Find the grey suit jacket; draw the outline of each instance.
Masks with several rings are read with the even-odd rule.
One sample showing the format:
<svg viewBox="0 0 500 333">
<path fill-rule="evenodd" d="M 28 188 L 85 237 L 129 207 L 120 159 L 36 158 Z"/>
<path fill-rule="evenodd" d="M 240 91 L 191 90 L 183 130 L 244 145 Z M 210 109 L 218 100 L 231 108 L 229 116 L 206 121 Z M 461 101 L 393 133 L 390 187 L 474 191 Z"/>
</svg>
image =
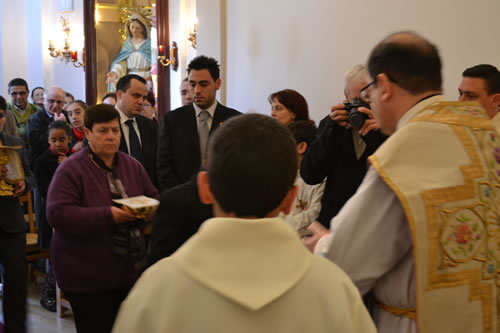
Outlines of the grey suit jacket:
<svg viewBox="0 0 500 333">
<path fill-rule="evenodd" d="M 0 212 L 1 216 L 0 221 L 0 229 L 5 232 L 11 233 L 24 232 L 26 231 L 26 222 L 24 219 L 24 214 L 18 198 L 0 196 Z M 32 175 L 29 168 L 24 148 L 23 148 L 18 152 L 20 153 L 25 175 L 26 188 L 25 193 L 31 189 L 32 181 Z M 21 138 L 9 135 L 4 133 L 0 133 L 0 137 L 2 140 L 4 146 L 24 146 L 24 142 Z"/>
</svg>

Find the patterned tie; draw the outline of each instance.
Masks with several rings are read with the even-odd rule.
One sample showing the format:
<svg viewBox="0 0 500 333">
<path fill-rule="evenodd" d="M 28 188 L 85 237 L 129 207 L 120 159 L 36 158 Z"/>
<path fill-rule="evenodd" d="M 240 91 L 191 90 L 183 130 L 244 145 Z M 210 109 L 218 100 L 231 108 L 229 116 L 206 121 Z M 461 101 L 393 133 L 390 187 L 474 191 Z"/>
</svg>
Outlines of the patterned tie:
<svg viewBox="0 0 500 333">
<path fill-rule="evenodd" d="M 206 156 L 207 146 L 209 134 L 208 119 L 211 117 L 209 112 L 204 110 L 200 112 L 199 117 L 199 122 L 198 131 L 200 142 L 200 149 L 202 164 Z"/>
<path fill-rule="evenodd" d="M 130 119 L 125 122 L 129 129 L 129 137 L 130 155 L 132 156 L 142 163 L 143 161 L 143 157 L 141 145 L 133 124 L 134 123 L 133 119 Z"/>
</svg>

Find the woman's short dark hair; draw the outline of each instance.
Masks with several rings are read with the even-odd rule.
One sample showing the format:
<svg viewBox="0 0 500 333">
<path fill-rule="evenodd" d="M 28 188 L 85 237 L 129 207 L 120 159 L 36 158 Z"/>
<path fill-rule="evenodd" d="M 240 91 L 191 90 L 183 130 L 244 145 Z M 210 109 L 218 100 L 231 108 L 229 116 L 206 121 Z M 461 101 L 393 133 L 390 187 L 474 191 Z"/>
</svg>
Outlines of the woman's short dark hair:
<svg viewBox="0 0 500 333">
<path fill-rule="evenodd" d="M 2 96 L 0 96 L 0 109 L 6 111 L 7 111 L 7 104 L 5 98 Z"/>
<path fill-rule="evenodd" d="M 211 191 L 222 210 L 240 217 L 253 217 L 262 218 L 278 207 L 294 184 L 298 167 L 298 158 L 295 141 L 289 130 L 275 119 L 261 114 L 246 114 L 230 118 L 212 135 L 209 151 L 207 169 Z"/>
<path fill-rule="evenodd" d="M 65 131 L 69 138 L 70 136 L 71 138 L 71 130 L 69 126 L 67 125 L 65 121 L 59 120 L 57 120 L 50 123 L 48 128 L 48 132 L 49 134 L 52 129 L 61 129 Z"/>
<path fill-rule="evenodd" d="M 42 87 L 36 87 L 32 90 L 31 95 L 31 99 L 33 100 L 35 92 L 37 91 L 35 90 L 42 89 L 40 90 L 44 91 L 44 88 Z"/>
<path fill-rule="evenodd" d="M 91 106 L 87 109 L 84 115 L 84 123 L 86 128 L 92 131 L 93 125 L 97 123 L 106 123 L 111 121 L 115 119 L 119 119 L 120 117 L 119 113 L 113 106 L 105 104 L 99 104 Z"/>
<path fill-rule="evenodd" d="M 274 93 L 270 95 L 268 100 L 270 104 L 275 99 L 282 104 L 293 113 L 295 114 L 295 121 L 302 120 L 310 120 L 309 115 L 307 102 L 303 96 L 295 90 L 290 89 L 286 89 Z"/>
</svg>

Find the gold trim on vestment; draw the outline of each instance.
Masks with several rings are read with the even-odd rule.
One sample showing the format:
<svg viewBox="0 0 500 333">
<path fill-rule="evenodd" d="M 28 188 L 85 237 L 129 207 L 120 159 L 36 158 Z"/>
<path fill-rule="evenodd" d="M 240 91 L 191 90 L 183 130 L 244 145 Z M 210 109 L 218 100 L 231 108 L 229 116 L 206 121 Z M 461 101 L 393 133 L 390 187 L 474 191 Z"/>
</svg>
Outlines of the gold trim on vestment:
<svg viewBox="0 0 500 333">
<path fill-rule="evenodd" d="M 420 195 L 424 203 L 426 211 L 428 250 L 427 267 L 428 283 L 420 289 L 418 277 L 416 281 L 417 301 L 417 310 L 419 302 L 418 291 L 424 292 L 440 288 L 458 287 L 464 285 L 470 285 L 469 302 L 481 301 L 483 332 L 493 332 L 493 301 L 498 302 L 500 298 L 497 294 L 497 301 L 493 299 L 493 285 L 485 283 L 481 283 L 481 279 L 486 280 L 481 269 L 472 268 L 454 272 L 439 273 L 438 269 L 447 265 L 454 267 L 466 261 L 446 257 L 445 251 L 441 243 L 443 225 L 440 225 L 440 216 L 443 220 L 443 214 L 451 214 L 460 209 L 467 209 L 474 214 L 488 226 L 488 208 L 485 203 L 480 201 L 465 206 L 447 210 L 442 207 L 444 204 L 463 201 L 481 197 L 479 185 L 484 185 L 491 189 L 498 190 L 499 186 L 497 182 L 491 180 L 494 176 L 489 169 L 483 167 L 487 165 L 486 156 L 480 155 L 480 148 L 484 148 L 485 137 L 493 131 L 491 121 L 485 118 L 479 119 L 475 115 L 473 105 L 469 109 L 463 104 L 456 102 L 446 102 L 429 105 L 412 119 L 409 123 L 424 121 L 446 124 L 451 128 L 461 143 L 471 162 L 465 165 L 458 166 L 465 182 L 461 185 L 424 191 Z M 369 160 L 379 175 L 394 192 L 398 198 L 405 212 L 411 232 L 413 244 L 417 244 L 417 232 L 415 220 L 406 197 L 384 170 L 376 156 L 372 155 Z M 486 263 L 488 257 L 482 257 L 480 253 L 486 252 L 489 235 L 487 231 L 481 245 L 475 248 L 468 260 L 473 260 Z M 413 252 L 415 263 L 426 262 L 420 260 L 416 247 L 414 245 Z M 461 107 L 460 111 L 456 114 L 449 111 L 449 107 Z M 500 284 L 500 270 L 497 274 L 497 288 Z M 419 266 L 415 265 L 416 276 L 419 277 Z M 394 314 L 394 312 L 386 309 L 381 305 L 383 309 Z M 463 114 L 470 110 L 471 115 Z M 443 262 L 444 258 L 448 261 Z"/>
<path fill-rule="evenodd" d="M 416 311 L 414 308 L 410 308 L 396 307 L 382 303 L 378 301 L 376 302 L 379 307 L 385 311 L 390 313 L 396 316 L 402 316 L 407 318 L 414 319 L 416 318 Z"/>
</svg>

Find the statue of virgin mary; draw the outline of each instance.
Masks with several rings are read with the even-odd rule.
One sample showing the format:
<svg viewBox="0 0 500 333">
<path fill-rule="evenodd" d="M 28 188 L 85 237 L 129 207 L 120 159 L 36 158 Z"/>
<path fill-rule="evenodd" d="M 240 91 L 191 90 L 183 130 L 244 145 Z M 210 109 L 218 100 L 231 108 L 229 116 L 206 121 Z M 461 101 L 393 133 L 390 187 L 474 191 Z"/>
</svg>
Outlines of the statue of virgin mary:
<svg viewBox="0 0 500 333">
<path fill-rule="evenodd" d="M 116 82 L 122 77 L 127 74 L 136 74 L 145 78 L 150 88 L 151 84 L 151 43 L 147 21 L 141 15 L 134 15 L 126 22 L 126 28 L 127 38 L 123 44 L 119 54 L 114 60 L 111 65 L 110 71 L 107 76 L 108 91 L 116 91 Z"/>
</svg>

